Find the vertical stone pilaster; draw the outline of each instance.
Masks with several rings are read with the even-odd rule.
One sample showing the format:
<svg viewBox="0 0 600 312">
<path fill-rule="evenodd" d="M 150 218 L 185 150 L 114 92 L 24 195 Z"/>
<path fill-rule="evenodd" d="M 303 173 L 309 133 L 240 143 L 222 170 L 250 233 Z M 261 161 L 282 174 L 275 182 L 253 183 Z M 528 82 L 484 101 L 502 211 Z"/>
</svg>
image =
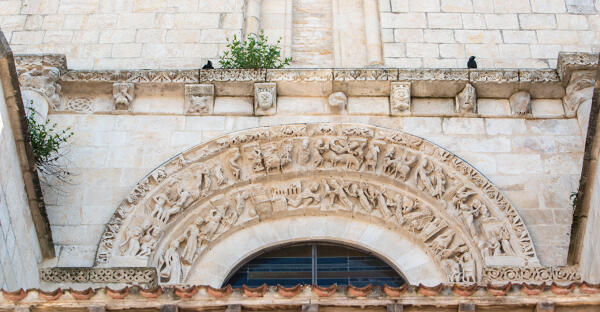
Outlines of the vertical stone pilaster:
<svg viewBox="0 0 600 312">
<path fill-rule="evenodd" d="M 363 4 L 365 23 L 366 42 L 367 60 L 367 66 L 384 65 L 382 48 L 381 31 L 379 17 L 378 0 L 363 0 Z"/>
</svg>

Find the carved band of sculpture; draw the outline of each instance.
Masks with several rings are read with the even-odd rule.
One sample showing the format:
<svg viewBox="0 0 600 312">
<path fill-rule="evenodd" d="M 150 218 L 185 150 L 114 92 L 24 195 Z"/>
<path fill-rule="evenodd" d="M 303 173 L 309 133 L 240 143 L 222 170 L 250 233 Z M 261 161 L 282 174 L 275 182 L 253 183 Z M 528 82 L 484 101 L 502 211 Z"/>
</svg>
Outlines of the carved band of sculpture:
<svg viewBox="0 0 600 312">
<path fill-rule="evenodd" d="M 399 231 L 415 239 L 446 274 L 450 282 L 480 282 L 485 264 L 539 265 L 530 236 L 521 218 L 498 190 L 480 173 L 455 155 L 425 140 L 405 133 L 365 125 L 345 124 L 295 124 L 251 129 L 231 134 L 198 146 L 169 160 L 141 181 L 119 207 L 107 226 L 98 248 L 96 263 L 103 266 L 156 266 L 162 283 L 178 284 L 186 282 L 189 271 L 211 246 L 246 225 L 280 218 L 335 215 L 361 219 L 385 225 L 391 231 Z"/>
</svg>

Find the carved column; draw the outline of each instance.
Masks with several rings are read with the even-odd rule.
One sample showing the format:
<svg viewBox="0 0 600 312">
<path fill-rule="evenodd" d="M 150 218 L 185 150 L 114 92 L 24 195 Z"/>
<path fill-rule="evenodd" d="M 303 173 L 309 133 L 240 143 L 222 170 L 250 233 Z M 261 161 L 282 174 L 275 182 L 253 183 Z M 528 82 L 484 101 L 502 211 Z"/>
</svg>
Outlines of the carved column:
<svg viewBox="0 0 600 312">
<path fill-rule="evenodd" d="M 247 0 L 246 5 L 245 16 L 244 35 L 247 36 L 253 33 L 258 34 L 260 27 L 261 4 L 262 0 Z"/>
<path fill-rule="evenodd" d="M 363 6 L 365 22 L 366 43 L 367 55 L 367 62 L 368 66 L 380 65 L 384 65 L 382 51 L 381 31 L 379 17 L 378 0 L 363 0 Z"/>
</svg>

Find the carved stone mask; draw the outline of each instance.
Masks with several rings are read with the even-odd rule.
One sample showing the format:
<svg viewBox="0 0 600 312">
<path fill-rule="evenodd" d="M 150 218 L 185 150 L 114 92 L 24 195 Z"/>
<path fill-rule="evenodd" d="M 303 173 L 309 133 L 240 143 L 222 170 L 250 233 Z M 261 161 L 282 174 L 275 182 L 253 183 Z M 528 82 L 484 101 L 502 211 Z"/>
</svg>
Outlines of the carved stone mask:
<svg viewBox="0 0 600 312">
<path fill-rule="evenodd" d="M 271 92 L 266 91 L 262 91 L 258 93 L 258 104 L 259 108 L 265 110 L 271 108 L 273 104 L 273 96 Z"/>
</svg>

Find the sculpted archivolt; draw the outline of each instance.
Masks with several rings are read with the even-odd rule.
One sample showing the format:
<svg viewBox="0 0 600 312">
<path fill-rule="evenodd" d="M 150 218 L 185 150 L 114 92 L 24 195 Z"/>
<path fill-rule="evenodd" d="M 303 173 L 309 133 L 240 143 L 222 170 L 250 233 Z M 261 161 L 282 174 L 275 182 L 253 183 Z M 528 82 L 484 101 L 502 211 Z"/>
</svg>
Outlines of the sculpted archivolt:
<svg viewBox="0 0 600 312">
<path fill-rule="evenodd" d="M 171 159 L 141 181 L 119 207 L 107 226 L 99 246 L 96 262 L 102 266 L 153 266 L 157 268 L 161 283 L 179 284 L 189 282 L 187 278 L 194 265 L 212 245 L 243 227 L 275 219 L 313 215 L 326 217 L 332 215 L 361 219 L 385 225 L 391 231 L 399 231 L 414 238 L 447 275 L 449 282 L 479 282 L 487 265 L 539 265 L 529 234 L 517 212 L 485 177 L 462 160 L 449 152 L 420 138 L 405 133 L 363 125 L 345 124 L 295 124 L 252 129 L 235 133 L 198 146 Z"/>
</svg>

